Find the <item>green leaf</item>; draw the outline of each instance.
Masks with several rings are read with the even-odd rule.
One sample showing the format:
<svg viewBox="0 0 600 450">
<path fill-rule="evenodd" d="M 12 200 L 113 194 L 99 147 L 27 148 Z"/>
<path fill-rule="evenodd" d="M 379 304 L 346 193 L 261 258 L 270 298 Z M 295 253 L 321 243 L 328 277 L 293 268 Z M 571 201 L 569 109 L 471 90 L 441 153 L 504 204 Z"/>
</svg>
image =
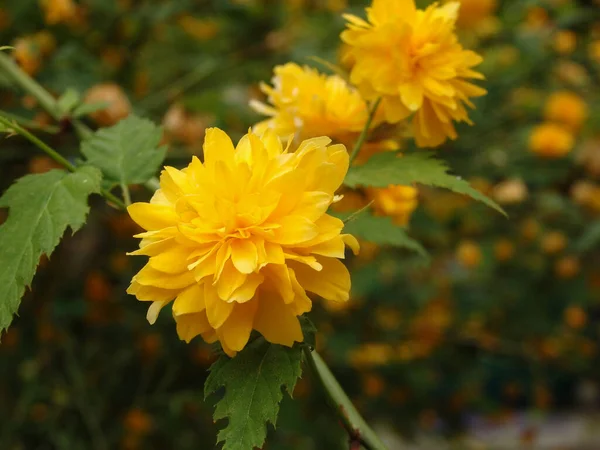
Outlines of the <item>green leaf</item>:
<svg viewBox="0 0 600 450">
<path fill-rule="evenodd" d="M 57 106 L 60 111 L 63 115 L 69 114 L 80 102 L 80 97 L 79 93 L 75 90 L 69 87 L 57 101 Z"/>
<path fill-rule="evenodd" d="M 49 256 L 59 242 L 68 226 L 75 232 L 84 224 L 89 208 L 86 200 L 90 194 L 99 192 L 101 175 L 97 169 L 90 167 L 82 167 L 72 174 L 61 170 L 53 170 L 43 174 L 29 175 L 21 178 L 7 190 L 0 199 L 0 207 L 9 207 L 9 214 L 5 223 L 0 226 L 0 309 L 0 332 L 7 328 L 18 309 L 19 304 L 26 287 L 30 285 L 40 258 L 44 254 Z"/>
<path fill-rule="evenodd" d="M 158 147 L 162 136 L 162 130 L 150 121 L 134 116 L 130 116 L 111 127 L 100 129 L 82 143 L 81 151 L 87 159 L 87 162 L 101 169 L 106 179 L 114 185 L 121 185 L 140 184 L 146 182 L 156 174 L 166 155 L 166 147 Z"/>
<path fill-rule="evenodd" d="M 94 102 L 92 103 L 83 103 L 76 107 L 72 112 L 72 117 L 77 118 L 81 117 L 106 108 L 111 104 L 107 102 Z"/>
<path fill-rule="evenodd" d="M 434 158 L 434 153 L 428 152 L 411 153 L 400 157 L 395 153 L 385 152 L 372 156 L 364 165 L 351 168 L 344 182 L 349 187 L 363 186 L 372 187 L 386 187 L 390 185 L 410 185 L 414 183 L 445 188 L 460 194 L 466 195 L 485 204 L 501 213 L 506 215 L 503 209 L 495 202 L 472 187 L 462 178 L 448 173 L 449 168 L 444 161 Z"/>
<path fill-rule="evenodd" d="M 7 51 L 14 50 L 14 47 L 10 46 L 0 46 L 0 51 Z"/>
<path fill-rule="evenodd" d="M 259 337 L 233 358 L 222 356 L 210 367 L 210 374 L 205 383 L 205 397 L 224 387 L 225 393 L 222 399 L 217 403 L 214 415 L 215 420 L 227 418 L 229 424 L 218 433 L 218 442 L 224 442 L 223 450 L 250 450 L 263 445 L 267 432 L 267 422 L 275 426 L 279 410 L 279 404 L 283 397 L 282 386 L 291 394 L 301 373 L 302 346 L 290 348 L 269 343 Z"/>
<path fill-rule="evenodd" d="M 364 213 L 357 216 L 352 220 L 346 223 L 344 228 L 344 232 L 367 241 L 382 245 L 388 245 L 407 249 L 417 253 L 425 258 L 429 259 L 429 254 L 419 242 L 409 237 L 404 228 L 394 224 L 390 217 L 379 217 Z"/>
<path fill-rule="evenodd" d="M 580 238 L 575 241 L 574 248 L 575 250 L 581 253 L 586 253 L 600 245 L 600 221 L 596 221 L 590 225 Z"/>
</svg>

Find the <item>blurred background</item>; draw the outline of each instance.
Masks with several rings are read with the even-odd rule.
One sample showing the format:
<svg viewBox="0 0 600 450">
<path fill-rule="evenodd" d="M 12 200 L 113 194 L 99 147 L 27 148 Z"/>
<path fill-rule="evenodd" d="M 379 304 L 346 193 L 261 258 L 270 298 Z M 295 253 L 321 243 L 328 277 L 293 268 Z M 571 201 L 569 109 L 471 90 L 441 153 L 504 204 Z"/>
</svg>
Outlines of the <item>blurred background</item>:
<svg viewBox="0 0 600 450">
<path fill-rule="evenodd" d="M 344 306 L 317 303 L 311 317 L 318 327 L 318 347 L 361 412 L 394 449 L 600 449 L 600 2 L 587 0 L 463 0 L 458 26 L 462 44 L 483 54 L 488 95 L 477 100 L 473 127 L 459 126 L 459 139 L 437 150 L 453 169 L 507 209 L 508 219 L 463 197 L 438 190 L 382 190 L 371 194 L 383 215 L 391 201 L 395 221 L 404 224 L 432 255 L 428 262 L 420 256 L 364 242 L 361 255 L 352 261 L 353 296 Z M 124 255 L 136 247 L 134 223 L 96 197 L 88 226 L 62 243 L 50 260 L 45 260 L 21 306 L 19 316 L 0 342 L 0 449 L 212 449 L 216 438 L 211 401 L 204 402 L 201 388 L 214 355 L 199 339 L 187 345 L 176 338 L 173 320 L 164 313 L 154 327 L 145 322 L 146 306 L 124 293 L 129 281 L 143 261 Z M 107 107 L 91 115 L 91 123 L 101 127 L 113 124 L 133 111 L 163 124 L 169 146 L 168 165 L 183 166 L 200 151 L 205 127 L 220 126 L 236 139 L 261 118 L 248 107 L 249 99 L 263 99 L 257 83 L 271 80 L 273 66 L 291 61 L 329 71 L 321 59 L 337 65 L 344 50 L 339 41 L 343 11 L 362 15 L 366 0 L 3 0 L 0 4 L 0 45 L 12 45 L 19 65 L 56 96 L 71 88 L 90 102 L 105 102 Z M 299 381 L 293 397 L 284 400 L 276 431 L 271 431 L 265 449 L 348 449 L 344 434 L 308 376 Z M 0 109 L 27 120 L 30 128 L 65 155 L 76 158 L 79 141 L 67 125 L 53 122 L 32 99 L 0 74 Z M 4 191 L 18 176 L 54 169 L 54 163 L 18 136 L 0 144 L 0 191 Z M 364 205 L 364 193 L 348 193 L 347 207 Z M 141 201 L 149 198 L 142 187 L 132 194 Z"/>
</svg>

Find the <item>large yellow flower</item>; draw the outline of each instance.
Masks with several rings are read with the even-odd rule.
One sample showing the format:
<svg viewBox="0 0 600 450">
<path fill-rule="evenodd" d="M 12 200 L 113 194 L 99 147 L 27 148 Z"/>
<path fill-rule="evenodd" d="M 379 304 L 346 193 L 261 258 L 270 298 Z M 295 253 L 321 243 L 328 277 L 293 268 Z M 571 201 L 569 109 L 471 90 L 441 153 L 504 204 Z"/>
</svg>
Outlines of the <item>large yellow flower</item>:
<svg viewBox="0 0 600 450">
<path fill-rule="evenodd" d="M 294 153 L 283 148 L 280 139 L 268 130 L 262 137 L 252 133 L 243 137 L 235 148 L 227 135 L 217 128 L 207 129 L 204 145 L 204 163 L 194 157 L 189 166 L 181 171 L 167 166 L 161 176 L 161 186 L 149 203 L 136 203 L 127 208 L 134 221 L 147 231 L 138 235 L 142 239 L 139 250 L 132 254 L 151 257 L 144 268 L 134 276 L 128 291 L 142 301 L 152 301 L 147 317 L 152 324 L 162 308 L 174 299 L 172 311 L 180 338 L 188 342 L 199 334 L 208 342 L 220 341 L 225 352 L 231 356 L 244 348 L 253 329 L 258 331 L 270 342 L 290 346 L 304 338 L 297 317 L 311 309 L 312 304 L 306 290 L 331 301 L 345 301 L 349 299 L 350 279 L 349 272 L 338 258 L 344 258 L 345 244 L 358 251 L 357 241 L 351 236 L 341 234 L 344 222 L 325 213 L 348 170 L 349 158 L 344 145 L 331 145 L 328 137 L 314 138 L 303 142 Z"/>
<path fill-rule="evenodd" d="M 484 95 L 487 91 L 467 81 L 471 79 L 483 79 L 483 75 L 471 69 L 482 61 L 481 57 L 473 51 L 465 50 L 458 41 L 455 32 L 459 3 L 453 2 L 440 6 L 434 4 L 423 10 L 417 10 L 413 0 L 373 0 L 372 6 L 367 9 L 368 22 L 353 15 L 346 15 L 348 29 L 341 34 L 342 40 L 350 46 L 346 57 L 355 63 L 351 70 L 351 82 L 359 87 L 365 97 L 372 100 L 381 97 L 386 120 L 391 123 L 396 123 L 414 114 L 412 124 L 413 132 L 418 146 L 438 146 L 448 138 L 454 139 L 458 137 L 452 121 L 471 123 L 465 106 L 474 107 L 469 98 Z"/>
<path fill-rule="evenodd" d="M 337 75 L 328 76 L 320 73 L 315 69 L 306 66 L 302 67 L 294 63 L 290 63 L 275 67 L 272 85 L 261 84 L 261 89 L 268 97 L 269 105 L 253 100 L 250 105 L 258 112 L 271 117 L 255 126 L 254 130 L 259 134 L 270 128 L 281 137 L 296 135 L 300 140 L 316 136 L 327 135 L 341 142 L 349 142 L 361 132 L 368 118 L 367 105 L 357 90 L 353 88 L 341 77 Z"/>
</svg>

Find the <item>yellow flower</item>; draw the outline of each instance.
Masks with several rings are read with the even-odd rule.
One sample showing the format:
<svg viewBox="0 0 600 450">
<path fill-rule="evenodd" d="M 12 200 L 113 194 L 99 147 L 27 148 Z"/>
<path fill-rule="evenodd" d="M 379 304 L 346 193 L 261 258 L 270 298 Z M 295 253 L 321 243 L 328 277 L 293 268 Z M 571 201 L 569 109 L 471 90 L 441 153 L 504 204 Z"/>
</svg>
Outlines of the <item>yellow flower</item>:
<svg viewBox="0 0 600 450">
<path fill-rule="evenodd" d="M 461 27 L 470 28 L 475 27 L 482 24 L 483 21 L 493 15 L 497 7 L 497 0 L 458 0 L 460 3 L 460 8 L 457 25 Z"/>
<path fill-rule="evenodd" d="M 534 128 L 529 139 L 529 147 L 532 152 L 547 158 L 559 158 L 564 156 L 571 152 L 574 146 L 574 138 L 569 130 L 560 125 L 552 123 L 546 123 Z"/>
<path fill-rule="evenodd" d="M 316 136 L 327 135 L 341 142 L 346 142 L 361 132 L 367 120 L 368 114 L 366 103 L 357 90 L 349 86 L 344 79 L 337 75 L 326 76 L 307 66 L 301 67 L 293 62 L 274 68 L 273 86 L 261 84 L 261 89 L 268 97 L 269 105 L 253 100 L 250 105 L 258 112 L 271 117 L 255 126 L 254 130 L 259 134 L 270 128 L 280 137 L 287 137 L 295 133 L 300 140 Z"/>
<path fill-rule="evenodd" d="M 564 55 L 573 53 L 575 51 L 577 44 L 577 36 L 575 32 L 568 30 L 561 30 L 556 33 L 554 40 L 554 49 L 559 53 Z"/>
<path fill-rule="evenodd" d="M 55 25 L 61 23 L 67 23 L 73 19 L 77 14 L 77 7 L 72 0 L 40 0 L 40 3 L 45 15 L 45 22 L 49 25 Z"/>
<path fill-rule="evenodd" d="M 484 95 L 487 91 L 467 81 L 471 79 L 484 79 L 483 75 L 471 69 L 483 60 L 479 55 L 462 47 L 455 34 L 455 25 L 460 4 L 453 2 L 440 6 L 433 4 L 425 10 L 417 10 L 413 0 L 373 0 L 372 6 L 367 8 L 368 22 L 352 15 L 346 15 L 348 29 L 342 33 L 341 39 L 351 47 L 346 56 L 355 62 L 351 71 L 351 82 L 359 88 L 365 97 L 370 100 L 382 97 L 382 107 L 387 122 L 396 123 L 414 114 L 412 123 L 413 133 L 419 146 L 438 146 L 448 138 L 458 138 L 452 121 L 471 123 L 465 105 L 474 107 L 469 98 Z"/>
<path fill-rule="evenodd" d="M 544 115 L 546 120 L 560 123 L 572 130 L 578 130 L 588 117 L 588 107 L 584 100 L 577 94 L 569 91 L 560 91 L 551 95 L 547 101 L 545 107 Z"/>
<path fill-rule="evenodd" d="M 391 185 L 386 188 L 371 188 L 367 191 L 369 196 L 374 202 L 373 206 L 377 214 L 392 217 L 397 225 L 406 225 L 408 222 L 412 213 L 418 207 L 418 190 L 411 186 Z"/>
<path fill-rule="evenodd" d="M 349 272 L 339 259 L 344 258 L 345 244 L 358 251 L 358 243 L 352 236 L 340 234 L 344 223 L 326 213 L 348 169 L 349 157 L 344 145 L 329 145 L 331 141 L 327 136 L 303 141 L 295 152 L 283 148 L 280 140 L 270 130 L 261 136 L 251 133 L 243 137 L 235 148 L 227 135 L 219 129 L 209 128 L 204 143 L 204 163 L 195 157 L 183 171 L 167 166 L 161 176 L 161 186 L 149 203 L 135 203 L 128 208 L 129 214 L 146 231 L 136 236 L 142 239 L 139 250 L 131 254 L 150 256 L 148 263 L 133 279 L 128 291 L 142 301 L 152 301 L 147 317 L 150 323 L 154 323 L 161 308 L 174 300 L 172 311 L 180 338 L 188 342 L 199 334 L 208 342 L 220 341 L 225 352 L 232 356 L 244 348 L 253 329 L 261 333 L 267 341 L 288 346 L 304 339 L 297 316 L 311 310 L 312 304 L 306 290 L 328 300 L 344 302 L 349 299 L 350 279 Z"/>
</svg>

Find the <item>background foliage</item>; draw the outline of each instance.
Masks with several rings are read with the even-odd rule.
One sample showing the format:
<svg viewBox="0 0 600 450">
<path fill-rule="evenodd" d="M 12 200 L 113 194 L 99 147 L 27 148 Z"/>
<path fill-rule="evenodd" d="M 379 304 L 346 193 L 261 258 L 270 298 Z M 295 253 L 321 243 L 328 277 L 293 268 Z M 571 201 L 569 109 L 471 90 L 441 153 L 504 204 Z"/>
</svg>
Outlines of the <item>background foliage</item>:
<svg viewBox="0 0 600 450">
<path fill-rule="evenodd" d="M 465 429 L 471 414 L 500 418 L 522 409 L 552 412 L 577 409 L 596 402 L 600 305 L 600 91 L 600 6 L 593 1 L 539 0 L 497 2 L 494 15 L 471 5 L 478 2 L 463 0 L 461 40 L 484 54 L 487 96 L 477 100 L 473 127 L 459 127 L 459 139 L 437 150 L 453 169 L 503 206 L 509 219 L 457 194 L 420 186 L 419 203 L 405 233 L 391 234 L 388 219 L 367 217 L 352 224 L 365 238 L 406 247 L 417 252 L 364 243 L 361 255 L 353 261 L 353 298 L 344 308 L 319 307 L 311 314 L 318 328 L 317 345 L 368 420 L 410 437 L 423 431 L 455 436 Z M 139 266 L 124 255 L 136 247 L 131 237 L 138 229 L 125 215 L 104 206 L 94 208 L 87 227 L 63 242 L 37 275 L 15 321 L 0 343 L 0 449 L 212 448 L 217 438 L 210 403 L 204 403 L 201 389 L 214 356 L 208 346 L 195 340 L 190 346 L 175 340 L 172 321 L 162 318 L 151 328 L 144 319 L 144 306 L 125 294 L 127 281 Z M 38 3 L 5 0 L 0 7 L 0 44 L 14 45 L 17 61 L 45 87 L 62 97 L 62 108 L 71 112 L 79 97 L 108 108 L 92 113 L 92 124 L 110 125 L 132 112 L 164 124 L 168 164 L 181 166 L 200 150 L 204 128 L 215 124 L 238 138 L 260 118 L 247 107 L 250 98 L 260 98 L 257 82 L 270 79 L 273 65 L 289 61 L 317 65 L 312 56 L 337 63 L 343 10 L 361 11 L 366 2 L 341 0 L 235 1 L 81 0 L 72 16 L 58 20 Z M 271 434 L 268 449 L 346 449 L 343 431 L 323 405 L 321 396 L 306 377 L 295 386 L 295 403 L 284 397 L 276 431 Z M 51 144 L 72 160 L 79 144 L 68 124 L 52 121 L 31 98 L 0 77 L 0 108 L 31 121 Z M 10 137 L 0 145 L 0 191 L 4 192 L 17 177 L 52 170 L 55 164 L 19 137 Z M 552 145 L 534 146 L 535 128 L 546 121 L 562 122 L 575 140 L 572 151 L 562 158 L 548 159 Z M 567 90 L 575 94 L 588 112 L 565 100 L 553 114 L 547 104 L 553 93 Z M 144 182 L 145 174 L 120 173 L 118 165 L 104 168 L 116 181 Z M 535 441 L 535 430 L 524 430 L 522 441 Z M 364 205 L 364 199 L 348 195 L 348 204 Z M 111 148 L 88 148 L 87 158 Z M 156 147 L 151 128 L 144 146 Z M 133 198 L 146 198 L 142 188 L 132 191 Z"/>
</svg>

